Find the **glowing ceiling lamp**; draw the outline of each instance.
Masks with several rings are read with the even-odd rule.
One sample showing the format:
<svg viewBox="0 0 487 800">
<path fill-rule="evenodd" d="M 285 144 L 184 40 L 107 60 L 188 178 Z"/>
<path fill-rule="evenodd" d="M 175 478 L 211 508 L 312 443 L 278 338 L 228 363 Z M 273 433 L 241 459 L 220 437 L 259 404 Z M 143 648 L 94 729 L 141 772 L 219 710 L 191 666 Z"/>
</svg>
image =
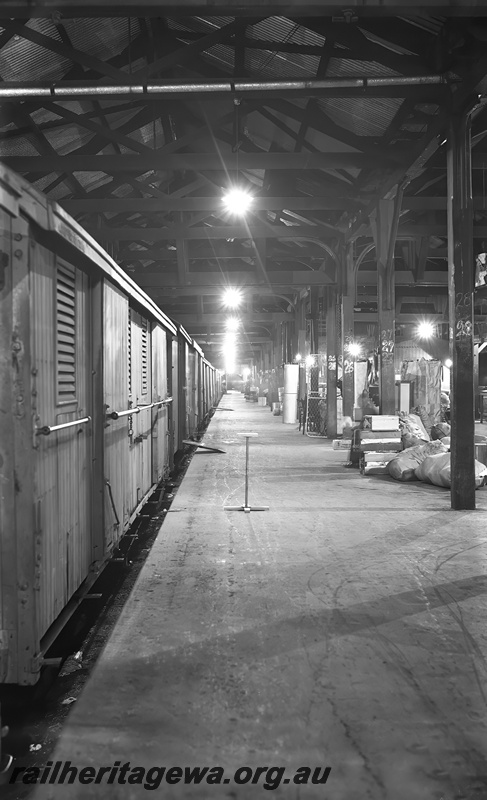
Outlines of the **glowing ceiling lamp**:
<svg viewBox="0 0 487 800">
<path fill-rule="evenodd" d="M 225 326 L 228 332 L 229 331 L 237 331 L 240 325 L 240 321 L 239 319 L 235 317 L 230 317 L 232 318 L 228 318 L 225 322 Z"/>
<path fill-rule="evenodd" d="M 243 300 L 243 294 L 241 290 L 233 287 L 230 287 L 226 289 L 224 294 L 222 298 L 223 305 L 229 308 L 238 308 L 241 304 Z"/>
<path fill-rule="evenodd" d="M 308 355 L 305 360 L 306 366 L 310 368 L 315 366 L 316 364 L 315 359 L 313 355 Z"/>
<path fill-rule="evenodd" d="M 444 363 L 445 367 L 450 368 L 452 367 L 453 363 L 451 359 L 449 358 L 447 358 Z"/>
<path fill-rule="evenodd" d="M 354 358 L 355 358 L 360 355 L 362 349 L 360 344 L 358 343 L 353 342 L 348 345 L 348 351 L 350 355 Z"/>
<path fill-rule="evenodd" d="M 424 321 L 419 323 L 416 331 L 418 337 L 424 339 L 428 339 L 433 337 L 435 332 L 435 327 L 433 323 L 428 321 Z"/>
<path fill-rule="evenodd" d="M 222 198 L 223 206 L 226 211 L 234 215 L 243 216 L 248 212 L 252 205 L 253 199 L 252 195 L 245 190 L 237 188 L 231 188 Z"/>
<path fill-rule="evenodd" d="M 302 355 L 299 353 L 297 353 L 295 357 L 295 361 L 298 362 L 300 362 L 302 359 Z"/>
</svg>

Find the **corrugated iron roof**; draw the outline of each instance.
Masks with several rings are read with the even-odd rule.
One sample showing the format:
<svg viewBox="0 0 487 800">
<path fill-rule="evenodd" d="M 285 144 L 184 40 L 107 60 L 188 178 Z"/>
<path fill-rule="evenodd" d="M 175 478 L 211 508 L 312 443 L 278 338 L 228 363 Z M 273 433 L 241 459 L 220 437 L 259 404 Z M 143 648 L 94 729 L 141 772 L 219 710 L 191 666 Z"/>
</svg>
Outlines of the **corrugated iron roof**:
<svg viewBox="0 0 487 800">
<path fill-rule="evenodd" d="M 50 173 L 43 176 L 32 182 L 33 186 L 40 191 L 44 191 L 47 186 L 55 180 L 57 176 L 56 173 Z"/>
<path fill-rule="evenodd" d="M 34 74 L 38 80 L 57 80 L 62 78 L 72 65 L 71 61 L 16 34 L 0 51 L 0 75 L 3 81 L 28 81 Z M 54 24 L 49 19 L 30 19 L 25 26 L 61 43 L 61 38 Z"/>
<path fill-rule="evenodd" d="M 62 23 L 74 47 L 93 56 L 103 60 L 111 58 L 119 53 L 129 45 L 129 37 L 132 41 L 140 32 L 139 20 L 134 17 L 129 19 L 115 18 L 99 18 L 95 19 L 81 18 L 63 18 Z"/>
<path fill-rule="evenodd" d="M 318 104 L 334 122 L 359 136 L 382 136 L 393 120 L 404 100 L 400 98 L 356 98 L 319 98 Z"/>
<path fill-rule="evenodd" d="M 44 137 L 59 155 L 65 155 L 76 150 L 80 146 L 86 145 L 89 141 L 95 137 L 94 133 L 74 124 L 69 124 L 60 128 L 49 129 L 43 132 Z"/>
<path fill-rule="evenodd" d="M 326 74 L 327 77 L 343 77 L 392 76 L 400 75 L 400 73 L 376 61 L 364 61 L 354 60 L 347 58 L 331 58 L 329 62 Z"/>
<path fill-rule="evenodd" d="M 246 52 L 246 65 L 248 70 L 265 78 L 300 77 L 313 77 L 316 73 L 319 63 L 319 57 L 305 54 L 285 54 L 276 52 L 257 50 L 252 49 Z"/>
<path fill-rule="evenodd" d="M 212 62 L 218 65 L 218 67 L 226 72 L 233 72 L 234 66 L 234 52 L 232 48 L 224 45 L 218 44 L 208 49 L 204 55 L 204 59 Z"/>
<path fill-rule="evenodd" d="M 38 155 L 40 151 L 33 145 L 29 139 L 23 137 L 18 139 L 14 138 L 1 141 L 0 144 L 0 157 L 5 156 Z"/>
<path fill-rule="evenodd" d="M 405 17 L 398 17 L 401 21 L 420 28 L 431 33 L 438 34 L 444 26 L 446 19 L 445 17 L 430 16 L 425 14 L 417 15 L 413 14 L 409 14 Z"/>
<path fill-rule="evenodd" d="M 66 198 L 73 194 L 72 189 L 63 181 L 52 188 L 49 192 L 49 198 L 58 201 Z"/>
<path fill-rule="evenodd" d="M 168 19 L 167 23 L 170 30 L 199 32 L 206 34 L 223 27 L 235 21 L 233 17 L 226 17 L 212 16 L 211 20 L 199 17 L 190 17 L 183 20 L 179 19 Z"/>
</svg>

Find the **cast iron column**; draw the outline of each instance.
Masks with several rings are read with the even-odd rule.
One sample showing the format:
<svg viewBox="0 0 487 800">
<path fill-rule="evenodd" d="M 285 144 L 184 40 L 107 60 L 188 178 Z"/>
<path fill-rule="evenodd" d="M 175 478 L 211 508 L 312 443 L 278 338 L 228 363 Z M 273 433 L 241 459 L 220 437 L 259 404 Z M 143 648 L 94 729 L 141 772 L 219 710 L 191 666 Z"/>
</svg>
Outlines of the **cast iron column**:
<svg viewBox="0 0 487 800">
<path fill-rule="evenodd" d="M 471 173 L 470 110 L 452 115 L 449 132 L 447 162 L 448 194 L 448 251 L 449 273 L 449 336 L 452 362 L 451 385 L 451 506 L 454 510 L 475 509 L 474 432 L 473 327 L 473 301 L 474 277 Z"/>
</svg>

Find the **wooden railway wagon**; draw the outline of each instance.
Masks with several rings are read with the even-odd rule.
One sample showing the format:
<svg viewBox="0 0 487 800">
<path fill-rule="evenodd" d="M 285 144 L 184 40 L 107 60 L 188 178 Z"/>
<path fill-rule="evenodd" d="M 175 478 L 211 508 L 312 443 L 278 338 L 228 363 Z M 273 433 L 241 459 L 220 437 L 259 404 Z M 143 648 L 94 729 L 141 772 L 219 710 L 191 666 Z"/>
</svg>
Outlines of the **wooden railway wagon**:
<svg viewBox="0 0 487 800">
<path fill-rule="evenodd" d="M 78 224 L 24 180 L 0 164 L 0 682 L 31 684 L 38 680 L 43 654 L 99 573 L 146 500 L 171 467 L 175 451 L 182 445 L 181 426 L 200 425 L 202 413 L 218 401 L 218 381 L 210 364 L 206 366 L 205 378 L 194 383 L 195 369 L 200 375 L 203 356 L 199 347 L 168 318 Z M 196 395 L 201 391 L 207 398 L 205 406 Z M 192 378 L 188 395 L 187 370 Z"/>
</svg>

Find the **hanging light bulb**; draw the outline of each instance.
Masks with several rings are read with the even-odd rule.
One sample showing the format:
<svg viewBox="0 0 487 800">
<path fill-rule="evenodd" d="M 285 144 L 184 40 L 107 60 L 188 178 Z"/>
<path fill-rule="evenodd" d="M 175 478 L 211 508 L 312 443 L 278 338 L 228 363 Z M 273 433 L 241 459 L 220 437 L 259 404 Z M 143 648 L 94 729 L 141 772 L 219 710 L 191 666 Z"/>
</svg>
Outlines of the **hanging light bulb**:
<svg viewBox="0 0 487 800">
<path fill-rule="evenodd" d="M 222 200 L 225 210 L 232 214 L 241 216 L 245 215 L 252 205 L 253 199 L 252 195 L 248 192 L 242 189 L 236 187 L 231 189 L 223 196 Z"/>
<path fill-rule="evenodd" d="M 424 339 L 428 339 L 434 337 L 435 327 L 432 322 L 426 321 L 421 321 L 418 325 L 416 332 L 418 337 Z"/>
<path fill-rule="evenodd" d="M 355 358 L 361 353 L 361 345 L 358 343 L 351 342 L 348 346 L 348 351 L 351 356 Z"/>
<path fill-rule="evenodd" d="M 229 308 L 237 308 L 242 303 L 243 299 L 243 294 L 241 290 L 236 288 L 229 287 L 225 291 L 222 300 L 223 305 Z"/>
</svg>

